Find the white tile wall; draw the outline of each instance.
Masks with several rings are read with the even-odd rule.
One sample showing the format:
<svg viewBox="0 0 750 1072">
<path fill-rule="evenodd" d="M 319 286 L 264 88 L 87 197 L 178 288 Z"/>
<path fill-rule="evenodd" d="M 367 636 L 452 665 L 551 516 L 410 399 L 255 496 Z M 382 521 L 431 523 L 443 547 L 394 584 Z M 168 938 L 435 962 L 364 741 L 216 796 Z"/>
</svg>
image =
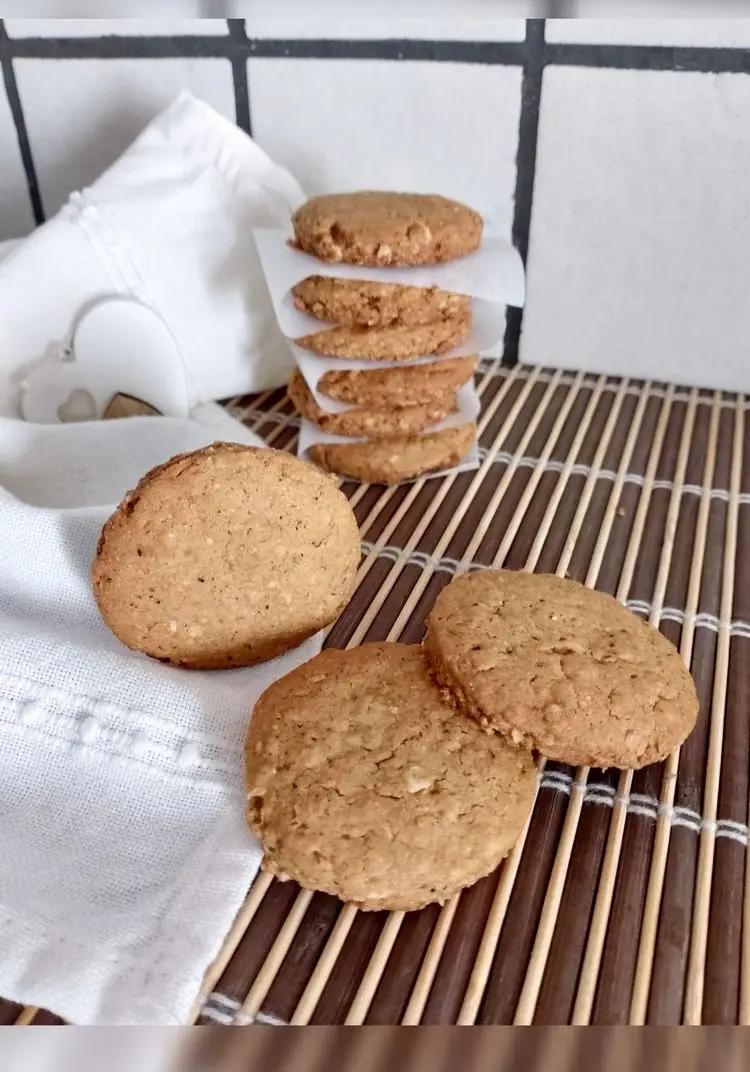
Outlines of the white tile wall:
<svg viewBox="0 0 750 1072">
<path fill-rule="evenodd" d="M 33 227 L 33 219 L 27 185 L 21 160 L 15 127 L 4 90 L 0 90 L 0 166 L 2 177 L 0 184 L 0 240 L 16 237 L 28 232 Z"/>
<path fill-rule="evenodd" d="M 544 77 L 528 272 L 528 295 L 520 351 L 524 361 L 739 389 L 750 389 L 750 204 L 747 177 L 750 172 L 750 79 L 744 75 L 549 68 Z"/>
<path fill-rule="evenodd" d="M 436 191 L 470 202 L 504 233 L 509 233 L 512 216 L 521 86 L 521 68 L 429 62 L 354 61 L 257 59 L 248 62 L 254 137 L 272 157 L 292 170 L 308 193 L 371 187 Z"/>
<path fill-rule="evenodd" d="M 499 5 L 493 0 L 428 0 L 401 0 L 396 6 L 389 0 L 318 0 L 314 3 L 303 0 L 245 0 L 239 13 L 247 15 L 246 26 L 248 36 L 257 37 L 344 39 L 413 38 L 431 40 L 477 40 L 522 41 L 525 36 L 525 18 L 511 18 L 507 15 L 529 15 L 528 4 L 508 2 Z"/>
<path fill-rule="evenodd" d="M 632 17 L 637 15 L 642 22 L 659 19 L 671 19 L 678 23 L 687 23 L 699 19 L 730 19 L 747 11 L 744 0 L 693 0 L 688 4 L 681 0 L 566 0 L 565 12 L 569 19 L 602 19 L 613 18 L 634 21 Z"/>
<path fill-rule="evenodd" d="M 38 19 L 5 19 L 6 27 L 10 36 L 14 38 L 35 37 L 51 38 L 116 36 L 191 35 L 215 35 L 228 34 L 226 19 L 144 19 L 126 18 L 104 19 L 89 18 L 77 19 Z M 195 3 L 196 10 L 201 5 Z"/>
<path fill-rule="evenodd" d="M 643 18 L 637 19 L 571 18 L 547 20 L 545 28 L 546 40 L 552 42 L 604 43 L 613 44 L 639 44 L 673 46 L 732 46 L 745 47 L 750 45 L 750 19 L 715 18 L 711 19 L 695 18 Z M 601 4 L 597 1 L 597 8 L 601 12 Z"/>
<path fill-rule="evenodd" d="M 47 17 L 64 15 L 72 9 L 76 17 L 83 17 L 80 21 L 86 21 L 89 16 L 122 16 L 124 7 L 129 18 L 153 14 L 154 4 L 153 0 L 128 0 L 127 6 L 120 0 L 34 0 L 3 0 L 3 16 L 9 20 L 27 17 L 32 7 L 34 18 L 39 21 L 62 22 L 79 20 L 55 19 Z M 207 0 L 159 0 L 158 7 L 160 16 L 173 16 L 177 19 L 205 14 Z"/>
<path fill-rule="evenodd" d="M 232 73 L 229 61 L 221 59 L 54 60 L 21 59 L 15 61 L 16 73 L 44 204 L 47 216 L 58 209 L 71 191 L 89 183 L 123 151 L 152 116 L 186 87 L 231 119 L 235 115 Z"/>
</svg>

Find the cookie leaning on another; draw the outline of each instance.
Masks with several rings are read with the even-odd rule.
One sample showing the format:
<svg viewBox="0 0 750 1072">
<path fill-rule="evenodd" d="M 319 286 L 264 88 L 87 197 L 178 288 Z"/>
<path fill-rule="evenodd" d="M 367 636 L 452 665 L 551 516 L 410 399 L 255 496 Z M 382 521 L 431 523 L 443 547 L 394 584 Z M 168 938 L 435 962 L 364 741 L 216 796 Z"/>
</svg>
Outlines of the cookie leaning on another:
<svg viewBox="0 0 750 1072">
<path fill-rule="evenodd" d="M 437 679 L 455 699 L 460 709 L 486 727 L 550 758 L 573 765 L 639 768 L 663 759 L 692 732 L 698 713 L 698 702 L 692 678 L 670 640 L 607 595 L 560 577 L 502 570 L 473 572 L 456 578 L 440 592 L 429 618 L 425 646 Z"/>
<path fill-rule="evenodd" d="M 346 651 L 328 649 L 270 686 L 256 704 L 246 742 L 246 773 L 249 823 L 265 849 L 263 869 L 312 889 L 322 890 L 367 909 L 413 910 L 446 899 L 493 870 L 513 846 L 527 817 L 534 795 L 535 769 L 530 755 L 481 730 L 469 719 L 458 718 L 432 683 L 422 647 L 378 642 Z"/>
<path fill-rule="evenodd" d="M 292 374 L 288 387 L 289 396 L 301 415 L 327 433 L 340 436 L 381 438 L 397 435 L 406 435 L 418 433 L 431 424 L 443 418 L 456 409 L 456 392 L 449 392 L 425 405 L 409 405 L 398 407 L 384 407 L 356 408 L 336 413 L 329 413 L 319 407 L 299 370 Z"/>
<path fill-rule="evenodd" d="M 331 479 L 308 464 L 282 452 L 220 442 L 188 454 L 179 455 L 147 473 L 104 525 L 92 570 L 94 595 L 105 624 L 128 646 L 166 662 L 202 670 L 255 664 L 291 649 L 335 619 L 352 594 L 360 555 L 359 531 L 350 505 Z"/>
</svg>

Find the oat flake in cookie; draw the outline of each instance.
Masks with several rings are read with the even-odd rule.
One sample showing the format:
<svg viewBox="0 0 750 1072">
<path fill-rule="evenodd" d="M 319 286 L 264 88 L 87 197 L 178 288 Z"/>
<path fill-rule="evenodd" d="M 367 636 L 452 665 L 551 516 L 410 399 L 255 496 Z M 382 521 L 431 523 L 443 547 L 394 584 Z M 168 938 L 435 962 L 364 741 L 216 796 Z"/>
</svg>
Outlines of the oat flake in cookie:
<svg viewBox="0 0 750 1072">
<path fill-rule="evenodd" d="M 360 191 L 314 197 L 301 206 L 292 217 L 296 246 L 326 262 L 342 262 L 366 266 L 410 266 L 443 262 L 473 252 L 481 243 L 483 224 L 481 216 L 468 206 L 438 195 L 414 194 L 383 191 Z"/>
<path fill-rule="evenodd" d="M 246 743 L 246 770 L 249 823 L 265 849 L 263 868 L 308 888 L 325 891 L 366 909 L 413 910 L 445 899 L 492 871 L 512 848 L 525 822 L 534 797 L 535 771 L 531 756 L 495 735 L 485 735 L 471 719 L 458 718 L 431 680 L 422 647 L 379 642 L 344 651 L 330 648 L 270 686 L 256 704 Z"/>
<path fill-rule="evenodd" d="M 335 619 L 352 594 L 361 551 L 357 524 L 347 500 L 327 475 L 285 453 L 227 443 L 217 444 L 176 457 L 146 474 L 135 490 L 129 493 L 103 528 L 92 570 L 94 596 L 105 622 L 124 644 L 158 659 L 187 667 L 213 669 L 248 665 L 274 657 L 295 646 Z"/>
<path fill-rule="evenodd" d="M 460 708 L 487 727 L 550 758 L 574 765 L 638 768 L 665 758 L 694 728 L 699 706 L 692 678 L 669 640 L 607 595 L 560 577 L 502 570 L 473 572 L 456 578 L 439 594 L 429 618 L 425 645 L 437 679 L 454 696 Z"/>
</svg>

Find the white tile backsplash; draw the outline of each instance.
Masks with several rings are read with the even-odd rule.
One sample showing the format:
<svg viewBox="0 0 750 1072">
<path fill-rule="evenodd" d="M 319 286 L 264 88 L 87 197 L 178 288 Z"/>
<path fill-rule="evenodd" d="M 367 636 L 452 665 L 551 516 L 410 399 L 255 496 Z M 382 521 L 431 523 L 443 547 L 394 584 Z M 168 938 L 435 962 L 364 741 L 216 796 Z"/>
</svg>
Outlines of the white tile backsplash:
<svg viewBox="0 0 750 1072">
<path fill-rule="evenodd" d="M 745 47 L 750 45 L 750 19 L 716 18 L 712 19 L 694 18 L 642 18 L 638 19 L 620 18 L 572 18 L 546 20 L 545 39 L 550 42 L 677 46 L 726 46 Z"/>
<path fill-rule="evenodd" d="M 46 60 L 24 59 L 15 61 L 16 73 L 44 204 L 47 216 L 58 209 L 71 191 L 89 183 L 120 154 L 154 115 L 186 88 L 228 117 L 234 118 L 234 95 L 231 65 L 226 59 Z"/>
<path fill-rule="evenodd" d="M 732 19 L 745 10 L 744 0 L 691 0 L 689 5 L 678 0 L 566 0 L 565 13 L 570 17 L 566 21 L 570 22 L 613 18 L 625 22 L 673 21 L 678 25 L 700 20 Z M 635 15 L 640 17 L 636 20 L 631 17 Z M 689 11 L 689 17 L 682 17 Z"/>
<path fill-rule="evenodd" d="M 750 389 L 750 200 L 746 191 L 750 164 L 750 78 L 742 75 L 551 68 L 544 75 L 528 269 L 528 295 L 521 340 L 522 361 L 739 389 Z"/>
<path fill-rule="evenodd" d="M 33 217 L 27 184 L 21 159 L 15 127 L 5 92 L 0 87 L 0 170 L 2 174 L 2 181 L 0 185 L 0 240 L 18 237 L 28 232 L 33 226 Z"/>
<path fill-rule="evenodd" d="M 246 30 L 249 37 L 345 39 L 413 38 L 431 40 L 476 40 L 523 41 L 525 36 L 525 19 L 507 17 L 527 14 L 528 5 L 519 2 L 498 4 L 493 0 L 429 0 L 401 0 L 396 6 L 389 0 L 369 0 L 365 3 L 348 0 L 318 0 L 314 4 L 304 0 L 247 0 L 241 5 L 242 13 L 247 15 Z"/>
<path fill-rule="evenodd" d="M 128 0 L 127 6 L 120 0 L 32 0 L 3 0 L 3 15 L 6 21 L 33 21 L 51 23 L 89 22 L 102 21 L 107 17 L 122 18 L 124 8 L 129 19 L 152 16 L 156 5 L 153 0 Z M 201 16 L 207 14 L 207 2 L 213 6 L 213 0 L 158 0 L 158 13 L 160 17 L 173 16 L 177 20 Z M 54 18 L 72 10 L 76 19 Z M 28 20 L 30 13 L 34 17 Z"/>
<path fill-rule="evenodd" d="M 103 19 L 90 18 L 52 19 L 37 18 L 33 19 L 6 19 L 5 24 L 10 36 L 14 38 L 42 37 L 49 38 L 120 36 L 224 35 L 228 33 L 226 19 L 175 18 L 171 19 L 125 18 Z M 195 4 L 196 11 L 201 5 Z"/>
<path fill-rule="evenodd" d="M 309 193 L 364 188 L 383 188 L 438 192 L 470 202 L 506 235 L 510 230 L 515 182 L 521 79 L 521 68 L 437 62 L 255 59 L 248 62 L 254 137 L 273 158 L 289 168 Z"/>
</svg>

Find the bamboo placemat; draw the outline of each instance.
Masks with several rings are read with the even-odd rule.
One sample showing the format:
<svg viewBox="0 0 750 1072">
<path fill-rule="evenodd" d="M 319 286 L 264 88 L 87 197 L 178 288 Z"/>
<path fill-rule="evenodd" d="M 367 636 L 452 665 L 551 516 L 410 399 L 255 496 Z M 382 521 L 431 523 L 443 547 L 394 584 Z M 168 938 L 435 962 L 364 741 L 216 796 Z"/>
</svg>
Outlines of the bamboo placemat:
<svg viewBox="0 0 750 1072">
<path fill-rule="evenodd" d="M 671 638 L 692 670 L 702 704 L 698 727 L 683 747 L 664 763 L 636 773 L 569 768 L 549 761 L 540 771 L 534 811 L 515 850 L 498 871 L 445 904 L 413 913 L 362 913 L 331 898 L 259 874 L 205 982 L 194 1016 L 205 1023 L 519 1023 L 750 1023 L 750 883 L 747 868 L 748 763 L 750 756 L 750 437 L 745 438 L 746 401 L 737 395 L 519 366 L 510 369 L 485 359 L 477 379 L 482 402 L 480 470 L 389 489 L 342 483 L 360 523 L 364 549 L 357 591 L 325 643 L 345 647 L 376 639 L 419 641 L 435 595 L 457 570 L 494 566 L 560 573 L 613 594 Z M 294 450 L 298 423 L 283 390 L 230 402 L 230 408 L 275 447 Z M 51 1015 L 0 1003 L 0 1021 L 52 1019 Z"/>
</svg>

